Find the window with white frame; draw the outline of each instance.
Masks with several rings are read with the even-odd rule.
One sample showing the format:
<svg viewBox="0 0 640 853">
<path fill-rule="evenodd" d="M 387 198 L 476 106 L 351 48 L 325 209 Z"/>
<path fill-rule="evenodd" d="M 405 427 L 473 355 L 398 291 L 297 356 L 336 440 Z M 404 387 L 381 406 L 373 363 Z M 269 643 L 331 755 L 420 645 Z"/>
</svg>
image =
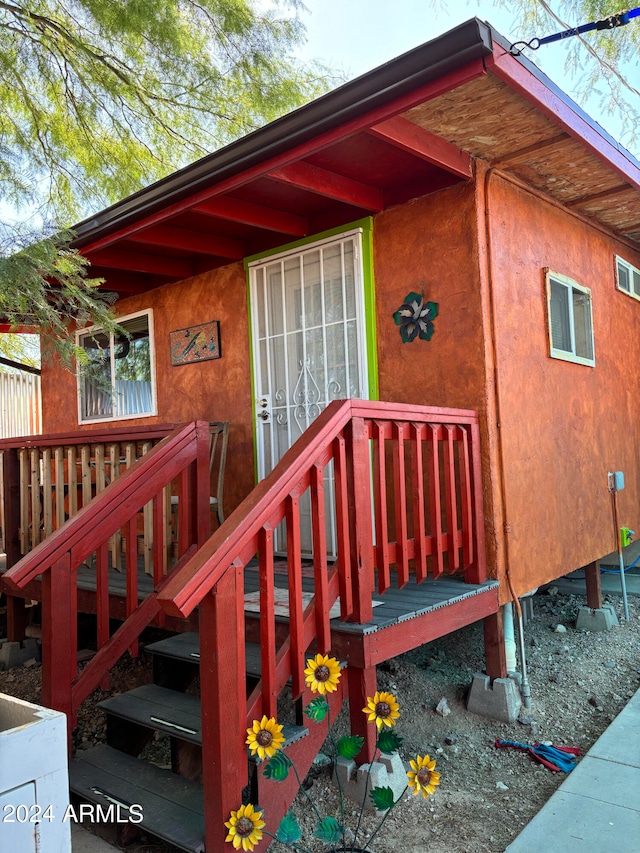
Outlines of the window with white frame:
<svg viewBox="0 0 640 853">
<path fill-rule="evenodd" d="M 639 300 L 640 300 L 640 270 L 619 256 L 616 256 L 616 269 L 617 285 L 618 289 Z"/>
<path fill-rule="evenodd" d="M 152 312 L 147 311 L 117 318 L 118 325 L 125 330 L 126 335 L 115 336 L 98 328 L 86 329 L 77 333 L 77 343 L 87 354 L 86 363 L 80 367 L 78 375 L 79 413 L 79 423 L 124 419 L 157 414 L 154 359 Z"/>
<path fill-rule="evenodd" d="M 550 344 L 550 355 L 555 358 L 592 366 L 595 366 L 591 291 L 563 275 L 547 271 L 546 275 L 547 285 L 548 313 Z"/>
</svg>

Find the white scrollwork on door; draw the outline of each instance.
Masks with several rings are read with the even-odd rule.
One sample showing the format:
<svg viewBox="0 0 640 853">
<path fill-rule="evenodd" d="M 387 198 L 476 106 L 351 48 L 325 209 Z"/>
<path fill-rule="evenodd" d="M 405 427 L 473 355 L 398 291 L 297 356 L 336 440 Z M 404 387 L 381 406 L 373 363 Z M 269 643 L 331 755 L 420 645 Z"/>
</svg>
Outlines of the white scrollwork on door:
<svg viewBox="0 0 640 853">
<path fill-rule="evenodd" d="M 310 368 L 310 359 L 299 361 L 300 372 L 292 396 L 292 401 L 295 407 L 293 412 L 297 423 L 302 430 L 321 413 L 323 407 L 320 390 L 314 378 Z"/>
<path fill-rule="evenodd" d="M 285 427 L 288 423 L 288 410 L 286 398 L 286 393 L 284 389 L 278 389 L 273 396 L 277 406 L 280 410 L 275 417 L 275 420 L 278 425 Z"/>
</svg>

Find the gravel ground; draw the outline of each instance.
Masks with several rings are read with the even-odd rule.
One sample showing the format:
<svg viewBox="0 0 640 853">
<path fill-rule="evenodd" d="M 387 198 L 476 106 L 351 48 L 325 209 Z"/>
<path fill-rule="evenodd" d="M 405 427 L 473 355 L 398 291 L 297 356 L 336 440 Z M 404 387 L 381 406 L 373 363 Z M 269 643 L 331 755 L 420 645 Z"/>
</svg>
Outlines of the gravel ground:
<svg viewBox="0 0 640 853">
<path fill-rule="evenodd" d="M 534 596 L 534 617 L 524 629 L 533 707 L 512 724 L 500 723 L 467 712 L 464 698 L 474 672 L 483 670 L 482 624 L 473 625 L 384 664 L 378 671 L 378 689 L 391 691 L 400 703 L 401 716 L 396 729 L 403 739 L 402 760 L 427 753 L 436 759 L 442 782 L 434 795 L 425 800 L 407 793 L 393 810 L 370 848 L 377 853 L 391 853 L 430 850 L 441 853 L 502 853 L 565 778 L 563 773 L 552 773 L 526 753 L 512 749 L 495 749 L 496 737 L 532 744 L 536 740 L 579 747 L 585 753 L 640 686 L 640 599 L 630 598 L 630 622 L 624 620 L 619 596 L 604 599 L 614 604 L 621 625 L 606 633 L 577 632 L 573 627 L 578 608 L 586 602 L 583 596 L 558 594 L 552 587 Z M 105 719 L 95 704 L 105 696 L 151 680 L 150 655 L 143 653 L 138 660 L 123 659 L 113 670 L 109 694 L 97 689 L 81 709 L 73 746 L 81 750 L 105 738 Z M 0 673 L 0 691 L 34 702 L 40 702 L 40 666 L 34 663 Z M 315 773 L 308 791 L 322 814 L 340 814 L 339 802 L 327 769 Z M 315 822 L 307 799 L 300 795 L 293 808 L 306 834 Z M 165 844 L 137 843 L 127 849 L 136 853 L 174 853 Z M 146 749 L 151 760 L 166 764 L 166 745 L 161 738 Z M 378 822 L 373 815 L 365 814 L 357 841 L 368 838 Z M 358 822 L 358 804 L 345 800 L 346 823 L 353 829 Z M 343 710 L 335 725 L 337 735 L 346 733 L 347 715 Z M 328 849 L 305 835 L 305 847 L 312 852 Z M 435 710 L 443 698 L 450 711 L 443 716 Z M 269 849 L 277 853 L 287 849 L 276 842 Z"/>
</svg>

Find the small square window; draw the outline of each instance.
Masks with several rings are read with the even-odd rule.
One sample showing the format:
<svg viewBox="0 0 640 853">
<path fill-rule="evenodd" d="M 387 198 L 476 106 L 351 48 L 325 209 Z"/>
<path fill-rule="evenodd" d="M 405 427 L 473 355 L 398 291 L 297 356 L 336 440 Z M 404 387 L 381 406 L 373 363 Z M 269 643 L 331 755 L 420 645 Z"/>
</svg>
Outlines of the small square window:
<svg viewBox="0 0 640 853">
<path fill-rule="evenodd" d="M 128 334 L 119 338 L 98 328 L 84 330 L 77 335 L 78 345 L 87 352 L 88 359 L 78 377 L 79 405 L 79 422 L 83 423 L 125 419 L 156 414 L 156 401 L 154 375 L 153 340 L 151 311 L 116 319 L 118 323 Z"/>
<path fill-rule="evenodd" d="M 635 298 L 640 300 L 640 270 L 621 258 L 617 256 L 616 261 L 617 287 L 620 290 Z"/>
<path fill-rule="evenodd" d="M 547 272 L 547 290 L 550 345 L 550 355 L 555 358 L 593 366 L 595 364 L 591 296 L 590 291 L 568 278 L 559 274 Z"/>
</svg>

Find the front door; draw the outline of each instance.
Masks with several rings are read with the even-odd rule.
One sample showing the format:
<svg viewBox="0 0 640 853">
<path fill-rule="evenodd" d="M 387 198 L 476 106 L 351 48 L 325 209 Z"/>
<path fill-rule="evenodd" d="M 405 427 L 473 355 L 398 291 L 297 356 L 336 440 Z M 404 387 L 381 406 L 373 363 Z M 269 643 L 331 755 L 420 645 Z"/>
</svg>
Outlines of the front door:
<svg viewBox="0 0 640 853">
<path fill-rule="evenodd" d="M 332 400 L 368 397 L 361 229 L 350 232 L 252 263 L 250 270 L 258 466 L 259 479 L 265 478 L 288 449 Z M 327 534 L 329 556 L 335 555 L 333 489 L 326 483 L 328 529 Z M 310 502 L 307 495 L 301 505 L 304 551 L 311 553 Z M 276 549 L 283 552 L 286 544 L 280 529 Z"/>
</svg>

